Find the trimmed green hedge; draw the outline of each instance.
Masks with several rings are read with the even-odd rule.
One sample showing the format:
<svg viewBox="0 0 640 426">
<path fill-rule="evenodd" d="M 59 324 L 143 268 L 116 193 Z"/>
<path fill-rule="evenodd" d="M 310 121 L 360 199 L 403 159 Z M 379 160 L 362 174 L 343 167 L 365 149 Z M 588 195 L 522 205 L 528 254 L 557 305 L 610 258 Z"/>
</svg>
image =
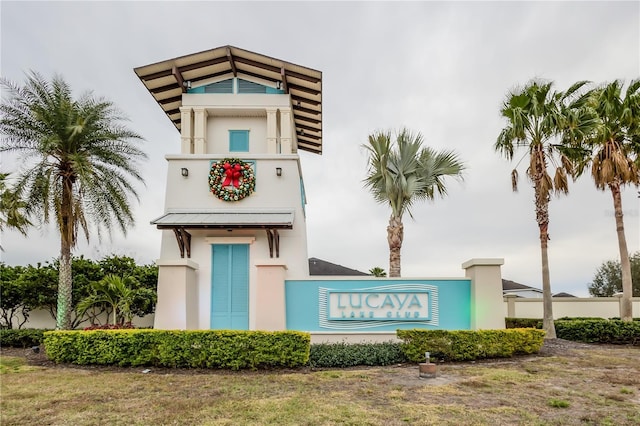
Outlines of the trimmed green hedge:
<svg viewBox="0 0 640 426">
<path fill-rule="evenodd" d="M 402 363 L 408 361 L 402 350 L 402 344 L 395 342 L 372 343 L 350 344 L 342 342 L 340 343 L 333 343 L 311 344 L 310 353 L 309 365 L 312 367 L 331 368 L 339 368 L 356 366 L 360 365 L 375 366 L 381 366 Z"/>
<path fill-rule="evenodd" d="M 543 324 L 543 320 L 539 318 L 517 318 L 505 317 L 505 325 L 507 329 L 514 328 L 535 328 L 542 329 Z M 599 317 L 564 317 L 553 320 L 556 321 L 579 321 L 588 320 L 599 321 L 620 320 L 620 318 L 616 317 L 608 319 Z M 640 317 L 635 317 L 632 321 L 640 322 Z"/>
<path fill-rule="evenodd" d="M 450 361 L 462 361 L 489 358 L 509 357 L 518 354 L 527 354 L 536 353 L 541 349 L 544 339 L 544 331 L 530 328 L 521 329 L 469 331 L 465 330 L 454 331 L 442 330 L 422 330 L 418 329 L 406 330 L 398 330 L 397 335 L 403 342 L 403 349 L 408 359 L 415 362 L 425 362 L 425 352 L 430 352 L 430 357 Z"/>
<path fill-rule="evenodd" d="M 306 365 L 309 359 L 310 334 L 291 331 L 281 332 L 209 330 L 191 331 L 138 330 L 53 331 L 45 333 L 44 342 L 47 355 L 50 359 L 58 363 L 91 364 L 129 366 L 149 366 L 183 368 L 227 368 L 235 370 L 246 368 L 295 367 Z"/>
<path fill-rule="evenodd" d="M 505 317 L 505 326 L 507 329 L 518 328 L 533 328 L 542 329 L 543 322 L 542 319 L 532 318 L 517 318 Z"/>
<path fill-rule="evenodd" d="M 43 342 L 45 329 L 0 329 L 0 346 L 11 347 L 20 347 L 24 348 L 38 346 Z"/>
<path fill-rule="evenodd" d="M 604 320 L 600 319 L 596 320 L 555 320 L 556 337 L 568 340 L 592 343 L 627 344 L 640 345 L 640 322 L 636 321 L 630 322 L 626 322 L 619 320 Z"/>
</svg>

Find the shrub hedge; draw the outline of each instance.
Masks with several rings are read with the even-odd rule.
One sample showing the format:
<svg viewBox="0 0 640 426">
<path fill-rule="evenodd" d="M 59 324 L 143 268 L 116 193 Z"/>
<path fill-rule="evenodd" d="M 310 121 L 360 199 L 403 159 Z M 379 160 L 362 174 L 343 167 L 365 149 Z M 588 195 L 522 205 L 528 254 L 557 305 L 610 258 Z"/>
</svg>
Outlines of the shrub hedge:
<svg viewBox="0 0 640 426">
<path fill-rule="evenodd" d="M 235 370 L 246 368 L 293 367 L 306 365 L 309 359 L 310 334 L 291 331 L 277 332 L 209 330 L 194 331 L 134 330 L 55 331 L 45 332 L 44 340 L 47 356 L 58 363 L 91 364 L 129 366 L 149 366 L 183 368 L 227 368 Z"/>
<path fill-rule="evenodd" d="M 505 325 L 507 329 L 518 328 L 533 328 L 542 329 L 543 322 L 542 319 L 534 318 L 516 318 L 507 317 L 505 320 Z"/>
<path fill-rule="evenodd" d="M 0 346 L 11 347 L 20 347 L 24 348 L 38 346 L 43 342 L 45 329 L 0 329 Z"/>
<path fill-rule="evenodd" d="M 555 321 L 556 334 L 558 338 L 569 340 L 591 343 L 625 344 L 640 345 L 640 322 L 636 321 L 630 322 L 626 322 L 619 320 L 597 320 L 589 319 L 587 320 L 559 320 Z"/>
<path fill-rule="evenodd" d="M 526 328 L 519 329 L 466 331 L 430 330 L 413 329 L 409 330 L 398 330 L 397 335 L 403 342 L 403 350 L 408 359 L 415 362 L 425 362 L 425 352 L 430 352 L 430 357 L 448 361 L 461 361 L 488 358 L 509 357 L 516 354 L 526 354 L 537 353 L 542 347 L 545 333 L 541 330 Z"/>
<path fill-rule="evenodd" d="M 311 344 L 309 363 L 310 367 L 337 368 L 350 367 L 359 365 L 376 366 L 381 366 L 401 363 L 409 361 L 402 350 L 402 344 L 395 342 L 372 343 L 350 344 L 342 342 L 340 343 L 333 343 Z"/>
<path fill-rule="evenodd" d="M 542 329 L 543 320 L 539 318 L 519 318 L 505 317 L 505 325 L 507 329 L 514 328 L 535 328 Z M 577 321 L 588 320 L 599 321 L 620 320 L 620 318 L 616 317 L 608 319 L 599 317 L 562 317 L 554 320 L 554 324 L 557 321 Z M 640 317 L 635 317 L 632 321 L 640 322 Z"/>
</svg>

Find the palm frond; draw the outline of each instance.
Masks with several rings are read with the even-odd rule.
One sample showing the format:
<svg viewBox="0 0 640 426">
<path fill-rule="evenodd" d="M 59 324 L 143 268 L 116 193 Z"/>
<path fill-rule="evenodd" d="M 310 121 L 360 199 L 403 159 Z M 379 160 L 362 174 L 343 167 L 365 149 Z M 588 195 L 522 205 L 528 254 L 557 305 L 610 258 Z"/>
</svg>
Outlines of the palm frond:
<svg viewBox="0 0 640 426">
<path fill-rule="evenodd" d="M 38 73 L 28 73 L 24 87 L 3 80 L 2 85 L 9 93 L 8 99 L 1 104 L 0 131 L 2 135 L 1 150 L 22 153 L 25 166 L 19 176 L 16 186 L 26 201 L 29 213 L 44 223 L 48 222 L 53 214 L 62 233 L 63 215 L 70 214 L 69 234 L 61 235 L 73 247 L 80 231 L 89 239 L 90 228 L 95 228 L 99 239 L 104 231 L 110 234 L 115 224 L 124 233 L 133 220 L 129 203 L 129 197 L 139 198 L 133 182 L 144 183 L 137 166 L 147 155 L 136 145 L 143 138 L 122 124 L 125 119 L 121 112 L 110 102 L 86 92 L 74 100 L 70 86 L 59 75 L 48 81 Z M 62 202 L 69 204 L 64 208 Z"/>
</svg>

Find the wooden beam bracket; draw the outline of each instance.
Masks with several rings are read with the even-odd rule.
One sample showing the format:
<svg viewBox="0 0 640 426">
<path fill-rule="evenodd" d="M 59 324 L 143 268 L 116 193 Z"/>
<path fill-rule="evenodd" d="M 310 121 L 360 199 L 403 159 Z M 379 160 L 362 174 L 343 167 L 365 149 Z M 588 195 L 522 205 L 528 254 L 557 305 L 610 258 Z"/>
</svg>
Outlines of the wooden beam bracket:
<svg viewBox="0 0 640 426">
<path fill-rule="evenodd" d="M 229 47 L 227 47 L 226 51 L 226 55 L 233 73 L 234 77 L 237 77 L 237 71 L 234 58 L 231 51 Z"/>
<path fill-rule="evenodd" d="M 187 255 L 187 259 L 191 257 L 191 234 L 186 231 L 184 227 L 174 227 L 173 230 L 179 247 L 181 259 L 185 257 L 185 250 Z"/>
<path fill-rule="evenodd" d="M 273 258 L 274 256 L 274 246 L 275 248 L 275 257 L 279 259 L 279 234 L 277 229 L 266 229 L 267 236 L 269 245 L 269 249 L 270 257 Z"/>
<path fill-rule="evenodd" d="M 180 70 L 175 64 L 172 68 L 172 73 L 181 89 L 182 93 L 186 93 L 187 89 L 187 85 L 186 85 Z"/>
</svg>

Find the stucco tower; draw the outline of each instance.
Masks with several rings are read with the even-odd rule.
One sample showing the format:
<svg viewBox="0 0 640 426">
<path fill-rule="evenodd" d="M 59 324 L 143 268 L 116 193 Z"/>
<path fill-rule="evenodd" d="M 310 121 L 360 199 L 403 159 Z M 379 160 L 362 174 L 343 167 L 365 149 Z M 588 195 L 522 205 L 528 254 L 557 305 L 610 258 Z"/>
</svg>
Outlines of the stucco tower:
<svg viewBox="0 0 640 426">
<path fill-rule="evenodd" d="M 137 68 L 135 72 L 180 133 L 179 153 L 165 155 L 168 165 L 164 213 L 152 222 L 162 233 L 155 329 L 254 329 L 285 330 L 284 279 L 306 279 L 308 273 L 304 186 L 299 155 L 300 150 L 322 154 L 322 133 L 321 72 L 230 46 L 226 46 Z"/>
</svg>

